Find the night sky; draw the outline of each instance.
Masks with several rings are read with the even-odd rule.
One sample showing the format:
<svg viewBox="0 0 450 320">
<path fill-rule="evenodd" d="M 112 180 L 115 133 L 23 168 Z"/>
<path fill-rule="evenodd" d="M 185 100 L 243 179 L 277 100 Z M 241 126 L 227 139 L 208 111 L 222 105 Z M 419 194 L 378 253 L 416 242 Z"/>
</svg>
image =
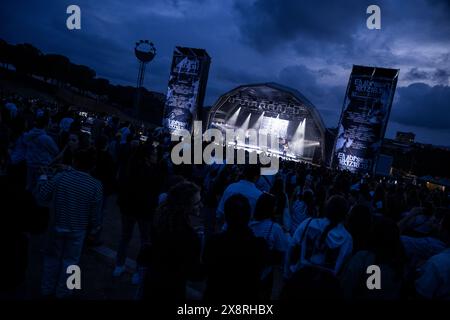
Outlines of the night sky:
<svg viewBox="0 0 450 320">
<path fill-rule="evenodd" d="M 166 93 L 170 62 L 174 46 L 179 45 L 206 49 L 212 58 L 205 105 L 212 105 L 221 94 L 241 84 L 273 81 L 299 90 L 318 108 L 327 126 L 336 127 L 338 120 L 352 64 L 399 68 L 400 75 L 386 137 L 393 137 L 397 130 L 415 132 L 419 142 L 450 146 L 450 0 L 386 0 L 382 1 L 350 0 L 343 1 L 223 0 L 154 0 L 150 1 L 128 0 L 97 1 L 17 0 L 0 2 L 0 37 L 13 44 L 27 42 L 33 44 L 45 53 L 57 53 L 66 55 L 75 63 L 87 65 L 96 70 L 98 76 L 107 78 L 114 84 L 135 85 L 137 74 L 137 63 L 133 52 L 135 41 L 141 39 L 153 40 L 158 51 L 146 74 L 145 86 L 150 90 Z M 66 27 L 66 9 L 71 3 L 81 7 L 81 30 L 69 31 Z M 371 3 L 381 7 L 381 30 L 369 30 L 366 26 L 366 9 Z"/>
</svg>

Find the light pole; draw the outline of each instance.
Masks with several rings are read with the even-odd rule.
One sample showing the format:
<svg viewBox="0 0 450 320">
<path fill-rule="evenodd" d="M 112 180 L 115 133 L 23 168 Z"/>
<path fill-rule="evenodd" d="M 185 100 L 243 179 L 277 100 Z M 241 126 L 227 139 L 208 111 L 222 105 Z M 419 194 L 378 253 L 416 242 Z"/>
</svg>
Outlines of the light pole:
<svg viewBox="0 0 450 320">
<path fill-rule="evenodd" d="M 140 40 L 136 43 L 134 51 L 136 57 L 139 61 L 139 68 L 137 81 L 136 92 L 135 104 L 134 109 L 134 115 L 137 117 L 139 114 L 140 103 L 141 97 L 141 89 L 143 85 L 145 72 L 146 64 L 153 60 L 156 54 L 156 49 L 153 43 L 148 40 Z"/>
</svg>

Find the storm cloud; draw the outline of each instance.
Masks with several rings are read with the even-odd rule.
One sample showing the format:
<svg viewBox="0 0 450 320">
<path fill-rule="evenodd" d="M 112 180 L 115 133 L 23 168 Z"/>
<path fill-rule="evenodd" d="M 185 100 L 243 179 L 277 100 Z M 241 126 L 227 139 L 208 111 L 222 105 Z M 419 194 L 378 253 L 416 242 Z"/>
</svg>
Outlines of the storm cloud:
<svg viewBox="0 0 450 320">
<path fill-rule="evenodd" d="M 392 110 L 391 117 L 392 120 L 402 124 L 431 129 L 450 129 L 450 87 L 446 86 L 435 86 L 431 87 L 423 83 L 415 83 L 405 87 L 399 88 L 397 94 L 397 100 Z"/>
<path fill-rule="evenodd" d="M 327 126 L 336 127 L 353 63 L 401 69 L 387 134 L 392 137 L 396 130 L 415 130 L 419 141 L 442 144 L 450 140 L 449 118 L 450 28 L 450 3 L 446 0 L 411 0 L 405 1 L 380 0 L 376 3 L 381 7 L 381 30 L 366 29 L 366 7 L 374 3 L 368 0 L 323 1 L 275 0 L 154 0 L 150 1 L 130 0 L 86 1 L 29 0 L 29 1 L 1 1 L 0 6 L 0 37 L 11 43 L 31 43 L 46 53 L 58 53 L 66 55 L 75 63 L 88 65 L 96 70 L 98 76 L 105 77 L 118 84 L 135 85 L 137 73 L 137 63 L 133 51 L 135 40 L 151 39 L 158 49 L 155 59 L 149 66 L 144 84 L 148 89 L 165 93 L 173 49 L 177 45 L 205 48 L 212 58 L 205 105 L 212 105 L 221 94 L 241 84 L 274 81 L 301 91 L 319 110 Z M 69 4 L 79 4 L 82 14 L 82 30 L 70 31 L 65 27 L 66 9 Z"/>
</svg>

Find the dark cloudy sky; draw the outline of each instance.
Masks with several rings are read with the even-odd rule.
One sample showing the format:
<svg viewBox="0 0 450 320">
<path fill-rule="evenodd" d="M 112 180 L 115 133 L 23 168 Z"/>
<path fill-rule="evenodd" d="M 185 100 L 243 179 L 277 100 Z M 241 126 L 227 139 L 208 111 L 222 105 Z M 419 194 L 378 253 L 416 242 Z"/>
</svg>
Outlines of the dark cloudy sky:
<svg viewBox="0 0 450 320">
<path fill-rule="evenodd" d="M 165 93 L 173 47 L 177 45 L 205 48 L 211 56 L 212 60 L 205 104 L 210 106 L 223 93 L 240 84 L 273 81 L 298 89 L 317 106 L 327 126 L 336 127 L 352 64 L 358 64 L 400 68 L 400 75 L 387 133 L 392 138 L 397 130 L 414 131 L 421 142 L 450 146 L 450 0 L 318 0 L 312 1 L 260 0 L 108 0 L 103 1 L 71 0 L 14 0 L 0 2 L 0 37 L 11 43 L 30 42 L 46 53 L 59 53 L 68 56 L 73 62 L 90 66 L 96 70 L 98 76 L 105 77 L 118 84 L 134 85 L 137 74 L 137 63 L 133 54 L 134 42 L 139 39 L 151 39 L 159 50 L 146 75 L 145 87 Z M 75 3 L 81 7 L 81 30 L 69 31 L 66 27 L 66 7 Z M 375 3 L 381 7 L 381 30 L 366 29 L 366 7 Z"/>
</svg>

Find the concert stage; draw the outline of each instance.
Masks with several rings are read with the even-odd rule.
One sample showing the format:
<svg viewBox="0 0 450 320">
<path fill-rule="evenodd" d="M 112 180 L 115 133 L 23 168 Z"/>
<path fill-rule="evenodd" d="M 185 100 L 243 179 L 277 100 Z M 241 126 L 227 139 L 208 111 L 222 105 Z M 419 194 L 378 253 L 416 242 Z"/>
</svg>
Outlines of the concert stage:
<svg viewBox="0 0 450 320">
<path fill-rule="evenodd" d="M 224 133 L 228 130 L 234 130 L 243 134 L 232 142 L 228 141 L 228 145 L 232 145 L 236 148 L 251 151 L 262 152 L 262 138 L 267 141 L 267 153 L 281 157 L 285 159 L 297 161 L 320 162 L 325 158 L 325 126 L 315 106 L 298 91 L 275 83 L 264 83 L 260 84 L 245 85 L 238 87 L 221 96 L 211 109 L 208 121 L 208 128 L 218 129 Z"/>
</svg>

